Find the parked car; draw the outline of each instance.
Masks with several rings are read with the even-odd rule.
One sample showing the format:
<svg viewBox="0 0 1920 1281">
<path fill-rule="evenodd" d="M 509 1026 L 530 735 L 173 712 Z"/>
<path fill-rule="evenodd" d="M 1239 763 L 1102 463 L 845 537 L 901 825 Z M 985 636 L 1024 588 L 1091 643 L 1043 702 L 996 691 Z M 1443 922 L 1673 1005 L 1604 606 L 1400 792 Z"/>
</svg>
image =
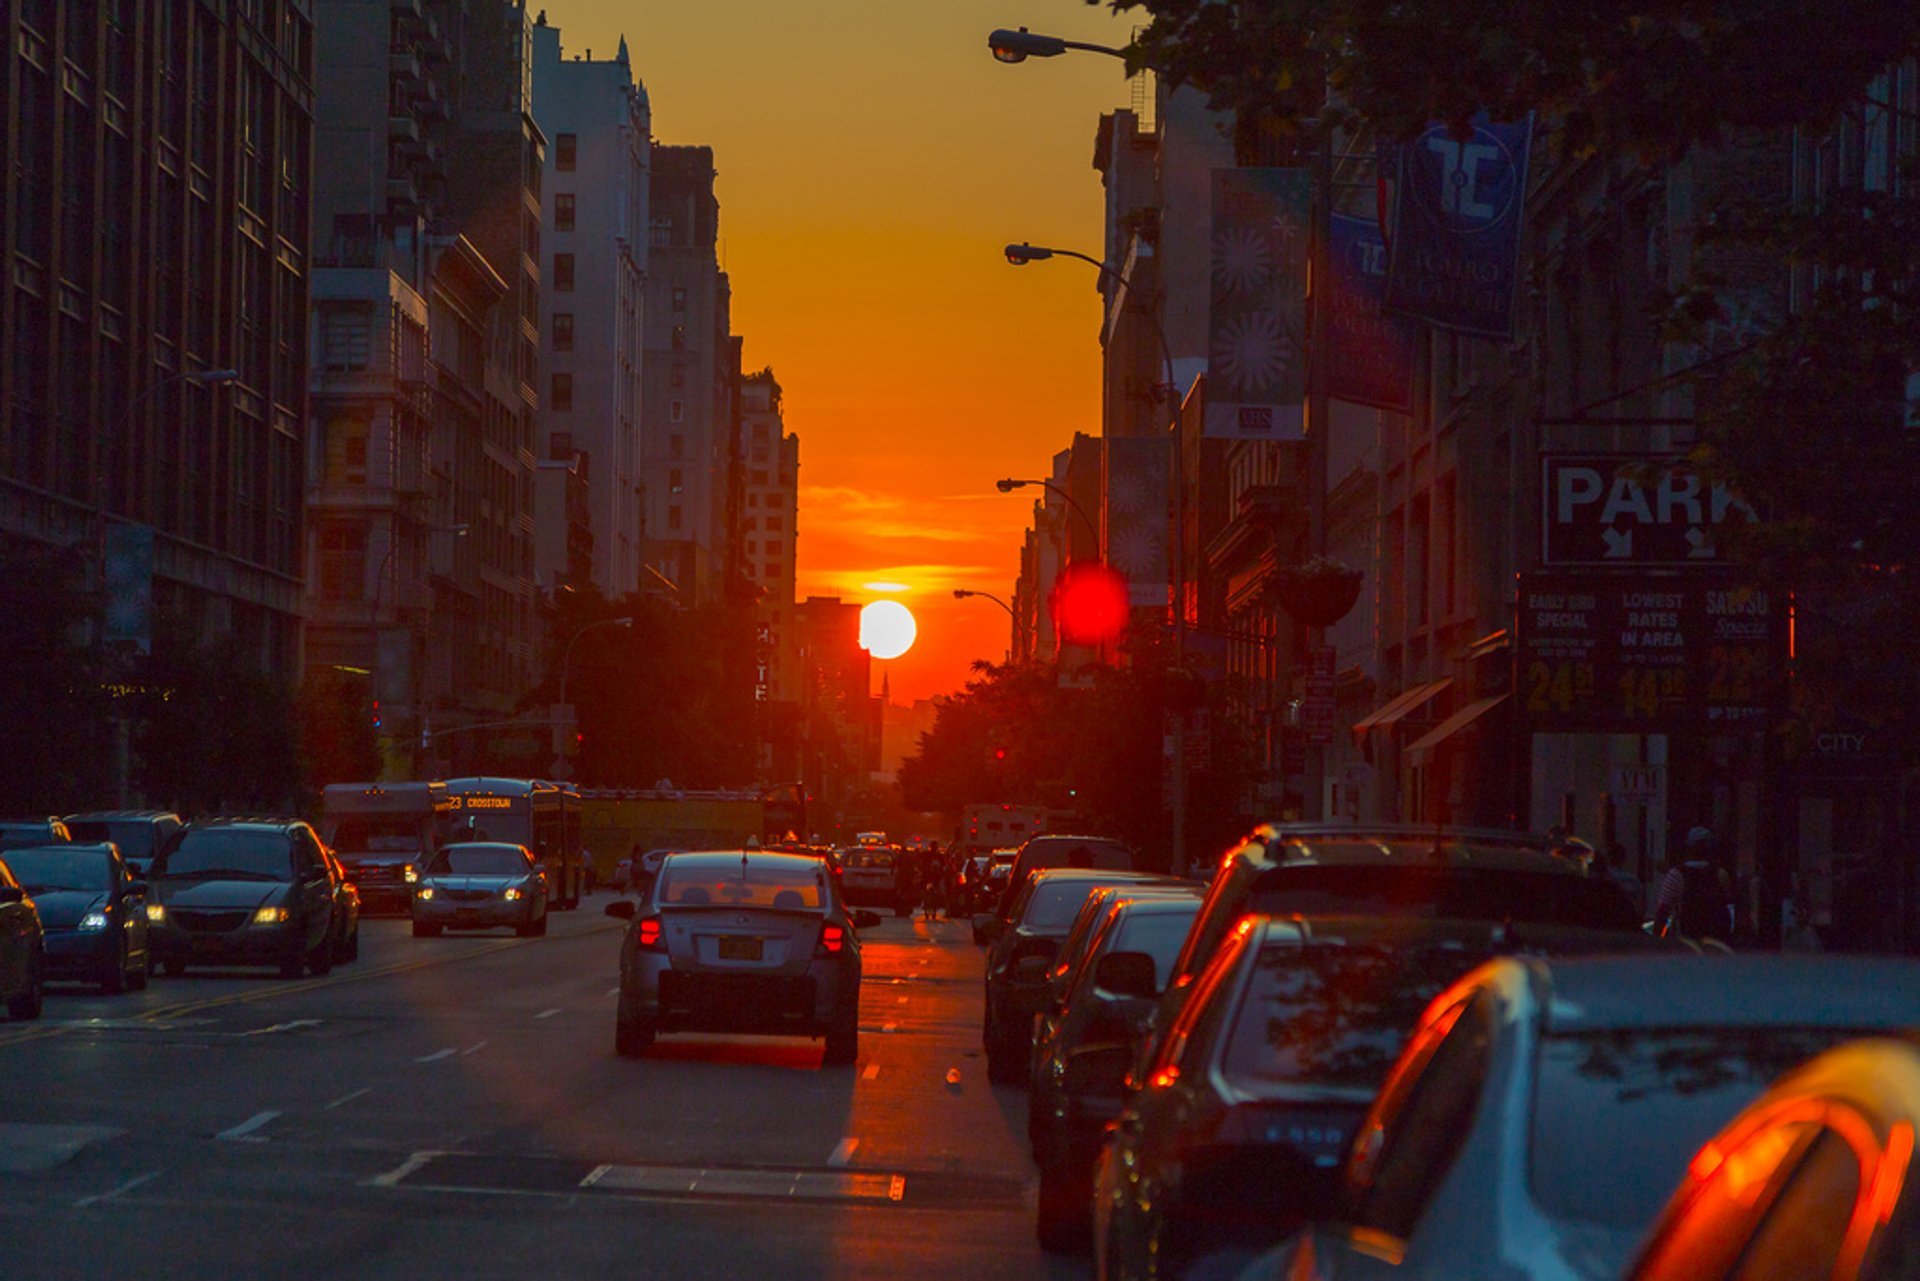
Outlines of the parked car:
<svg viewBox="0 0 1920 1281">
<path fill-rule="evenodd" d="M 45 968 L 43 930 L 36 906 L 12 874 L 0 853 L 0 1001 L 6 1005 L 10 1018 L 17 1020 L 37 1019 L 42 1011 Z"/>
<path fill-rule="evenodd" d="M 608 915 L 630 920 L 621 951 L 614 1047 L 622 1057 L 641 1057 L 660 1034 L 684 1031 L 824 1037 L 824 1064 L 850 1064 L 857 1058 L 861 955 L 857 930 L 879 925 L 880 917 L 869 911 L 848 912 L 824 863 L 813 857 L 738 850 L 677 854 L 668 858 L 643 901 L 619 900 L 606 906 Z"/>
<path fill-rule="evenodd" d="M 145 908 L 145 883 L 134 876 L 111 842 L 28 847 L 7 851 L 3 856 L 17 881 L 37 907 L 42 925 L 46 978 L 73 979 L 96 983 L 109 995 L 146 987 L 149 975 L 148 923 Z"/>
<path fill-rule="evenodd" d="M 917 903 L 917 886 L 912 885 L 911 866 L 903 851 L 880 845 L 857 845 L 840 848 L 839 855 L 842 867 L 841 890 L 848 904 L 888 907 L 898 916 L 909 914 Z"/>
<path fill-rule="evenodd" d="M 69 815 L 63 820 L 73 840 L 77 842 L 112 842 L 131 874 L 137 878 L 145 877 L 155 855 L 185 824 L 174 812 L 157 810 L 127 810 L 123 811 L 95 811 Z"/>
<path fill-rule="evenodd" d="M 521 845 L 503 842 L 458 842 L 443 847 L 429 861 L 416 888 L 412 908 L 412 933 L 416 938 L 437 937 L 443 930 L 512 927 L 521 938 L 546 934 L 548 926 L 549 888 L 530 851 Z"/>
<path fill-rule="evenodd" d="M 986 964 L 983 1042 L 986 1050 L 989 1079 L 997 1083 L 1024 1083 L 1030 1068 L 1034 1018 L 1043 1005 L 1052 963 L 1088 895 L 1104 885 L 1151 882 L 1164 879 L 1130 871 L 1083 868 L 1044 868 L 1027 881 L 1010 908 L 1007 920 L 994 919 L 987 926 L 991 944 Z"/>
<path fill-rule="evenodd" d="M 1040 1176 L 1035 1229 L 1041 1246 L 1052 1251 L 1078 1247 L 1089 1234 L 1093 1168 L 1109 1126 L 1123 1110 L 1126 1070 L 1132 1058 L 1134 1039 L 1148 1014 L 1199 907 L 1199 896 L 1144 892 L 1137 896 L 1122 892 L 1110 901 L 1063 994 L 1059 1012 L 1042 1018 L 1034 1072 L 1030 1083 L 1028 1137 Z"/>
<path fill-rule="evenodd" d="M 334 885 L 335 899 L 333 952 L 336 964 L 349 962 L 359 958 L 359 935 L 362 901 L 359 889 L 334 851 L 322 842 L 320 847 Z"/>
<path fill-rule="evenodd" d="M 1920 1258 L 1920 1184 L 1912 1167 L 1916 1128 L 1920 1126 L 1920 1048 L 1906 1040 L 1857 1041 L 1828 1051 L 1779 1081 L 1695 1153 L 1684 1177 L 1627 1274 L 1628 1281 L 1687 1281 L 1720 1277 L 1847 1278 L 1851 1281 L 1910 1281 Z"/>
<path fill-rule="evenodd" d="M 191 964 L 276 965 L 284 977 L 298 977 L 304 968 L 317 976 L 332 969 L 336 886 L 316 833 L 303 821 L 280 818 L 216 819 L 188 825 L 156 858 L 149 873 L 147 910 L 152 954 L 165 973 L 178 976 Z"/>
<path fill-rule="evenodd" d="M 1495 1258 L 1508 1275 L 1532 1277 L 1616 1278 L 1706 1141 L 1784 1072 L 1842 1041 L 1920 1024 L 1920 961 L 1863 957 L 1682 955 L 1568 960 L 1501 959 L 1474 971 L 1429 1004 L 1372 1106 L 1346 1161 L 1339 1221 L 1303 1232 L 1261 1259 L 1245 1276 L 1275 1279 L 1309 1275 L 1340 1281 L 1474 1276 Z"/>
<path fill-rule="evenodd" d="M 1074 868 L 1113 871 L 1131 871 L 1142 870 L 1137 853 L 1124 843 L 1107 837 L 1064 834 L 1046 834 L 1031 837 L 1019 846 L 996 915 L 1008 922 L 1014 898 L 1035 874 L 1048 868 Z"/>
<path fill-rule="evenodd" d="M 68 843 L 74 838 L 63 820 L 53 817 L 40 818 L 0 821 L 0 851 L 33 846 Z"/>
</svg>

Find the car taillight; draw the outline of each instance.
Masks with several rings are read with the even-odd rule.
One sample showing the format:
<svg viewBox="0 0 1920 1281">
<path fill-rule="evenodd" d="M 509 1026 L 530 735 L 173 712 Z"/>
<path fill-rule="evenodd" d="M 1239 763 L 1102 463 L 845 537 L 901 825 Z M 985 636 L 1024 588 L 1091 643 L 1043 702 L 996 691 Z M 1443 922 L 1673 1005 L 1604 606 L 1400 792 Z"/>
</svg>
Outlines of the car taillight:
<svg viewBox="0 0 1920 1281">
<path fill-rule="evenodd" d="M 662 950 L 662 930 L 658 917 L 639 920 L 637 943 L 642 950 Z"/>
<path fill-rule="evenodd" d="M 830 923 L 823 925 L 821 937 L 816 950 L 816 956 L 830 956 L 839 954 L 843 948 L 845 940 L 845 932 L 842 927 Z"/>
</svg>

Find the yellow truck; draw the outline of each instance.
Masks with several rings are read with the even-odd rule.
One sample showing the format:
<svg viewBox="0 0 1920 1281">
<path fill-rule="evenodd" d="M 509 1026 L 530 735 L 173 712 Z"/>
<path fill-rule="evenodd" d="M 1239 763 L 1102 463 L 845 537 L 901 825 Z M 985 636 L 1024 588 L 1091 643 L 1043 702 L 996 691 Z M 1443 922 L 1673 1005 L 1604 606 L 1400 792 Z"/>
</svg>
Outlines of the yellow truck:
<svg viewBox="0 0 1920 1281">
<path fill-rule="evenodd" d="M 617 883 L 623 862 L 659 849 L 686 850 L 741 848 L 750 838 L 757 843 L 766 842 L 767 796 L 758 790 L 690 791 L 668 790 L 585 789 L 580 792 L 583 815 L 583 842 L 600 884 Z"/>
</svg>

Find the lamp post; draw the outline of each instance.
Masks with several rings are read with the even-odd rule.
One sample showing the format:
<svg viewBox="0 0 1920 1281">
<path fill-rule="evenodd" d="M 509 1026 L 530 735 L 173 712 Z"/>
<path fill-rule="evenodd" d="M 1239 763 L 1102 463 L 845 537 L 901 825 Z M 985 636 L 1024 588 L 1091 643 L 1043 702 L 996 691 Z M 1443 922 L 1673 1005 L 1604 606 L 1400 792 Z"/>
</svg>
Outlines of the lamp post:
<svg viewBox="0 0 1920 1281">
<path fill-rule="evenodd" d="M 978 597 L 990 600 L 1008 613 L 1012 630 L 1017 631 L 1019 626 L 1018 616 L 1010 604 L 999 596 L 987 592 L 968 589 L 954 589 L 952 593 L 954 599 L 959 600 Z M 1012 643 L 1012 635 L 1007 653 L 1007 661 L 1011 663 Z"/>
<path fill-rule="evenodd" d="M 1070 50 L 1097 53 L 1125 60 L 1125 50 L 1091 43 L 1072 41 L 1031 32 L 1023 26 L 1016 30 L 997 29 L 990 33 L 988 40 L 989 47 L 995 59 L 1006 64 L 1017 64 L 1031 57 L 1048 58 L 1058 56 Z"/>
<path fill-rule="evenodd" d="M 369 603 L 368 620 L 373 653 L 369 665 L 371 694 L 377 700 L 383 690 L 381 678 L 382 661 L 381 630 L 379 616 L 389 566 L 400 543 L 390 534 L 388 547 L 376 569 L 375 588 Z M 466 537 L 470 527 L 466 522 L 442 526 L 428 525 L 423 528 L 426 533 L 450 533 L 457 537 Z M 416 707 L 421 723 L 421 739 L 423 748 L 430 737 L 424 713 Z M 408 678 L 410 685 L 414 685 L 415 667 L 410 655 Z M 417 705 L 418 699 L 415 689 L 408 689 L 409 700 Z"/>
<path fill-rule="evenodd" d="M 996 489 L 1003 493 L 1010 493 L 1019 488 L 1037 485 L 1059 496 L 1067 507 L 1085 526 L 1096 548 L 1099 549 L 1099 533 L 1091 519 L 1075 500 L 1067 489 L 1049 480 L 1004 478 L 995 482 Z"/>
<path fill-rule="evenodd" d="M 587 624 L 577 630 L 571 638 L 563 654 L 559 692 L 559 702 L 562 707 L 567 706 L 567 689 L 569 681 L 571 657 L 575 646 L 583 635 L 595 629 L 612 626 L 618 626 L 631 629 L 633 622 L 632 617 L 621 617 L 601 620 Z"/>
</svg>

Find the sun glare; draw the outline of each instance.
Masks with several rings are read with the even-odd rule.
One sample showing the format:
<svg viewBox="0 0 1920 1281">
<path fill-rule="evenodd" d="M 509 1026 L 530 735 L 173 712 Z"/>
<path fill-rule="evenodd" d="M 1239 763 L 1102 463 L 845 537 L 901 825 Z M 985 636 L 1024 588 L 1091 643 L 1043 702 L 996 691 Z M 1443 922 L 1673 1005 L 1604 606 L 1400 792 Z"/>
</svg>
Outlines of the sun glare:
<svg viewBox="0 0 1920 1281">
<path fill-rule="evenodd" d="M 872 581 L 862 584 L 864 590 L 885 594 L 903 593 L 911 590 L 908 584 L 891 581 Z"/>
<path fill-rule="evenodd" d="M 864 606 L 861 615 L 859 644 L 875 658 L 886 660 L 901 657 L 912 647 L 917 635 L 917 623 L 905 605 L 893 600 L 879 600 Z"/>
</svg>

